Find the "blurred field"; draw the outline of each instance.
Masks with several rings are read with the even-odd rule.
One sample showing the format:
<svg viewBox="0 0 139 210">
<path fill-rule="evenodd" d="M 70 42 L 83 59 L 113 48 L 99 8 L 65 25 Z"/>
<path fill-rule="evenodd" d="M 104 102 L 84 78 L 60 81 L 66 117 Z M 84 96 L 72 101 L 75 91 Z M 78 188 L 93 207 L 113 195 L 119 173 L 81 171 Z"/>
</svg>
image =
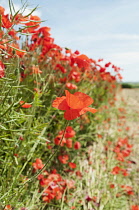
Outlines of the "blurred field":
<svg viewBox="0 0 139 210">
<path fill-rule="evenodd" d="M 128 89 L 122 89 L 122 95 L 125 99 L 129 106 L 132 106 L 132 109 L 137 109 L 139 106 L 139 88 L 135 89 L 130 89 L 126 88 Z"/>
<path fill-rule="evenodd" d="M 125 100 L 128 112 L 128 123 L 130 127 L 131 125 L 132 129 L 132 133 L 134 129 L 135 130 L 139 130 L 139 89 L 122 89 L 121 93 L 121 97 Z M 139 132 L 137 132 L 137 133 L 139 137 Z M 139 139 L 138 142 L 135 142 L 139 144 Z"/>
<path fill-rule="evenodd" d="M 134 189 L 137 189 L 139 184 L 139 172 L 138 174 L 139 168 L 139 160 L 138 162 L 139 154 L 139 90 L 138 88 L 136 89 L 122 89 L 122 91 L 121 93 L 124 100 L 126 101 L 127 105 L 126 109 L 127 111 L 127 124 L 130 128 L 129 137 L 130 135 L 130 143 L 134 145 L 131 160 L 132 162 L 133 160 L 134 164 L 132 164 L 132 168 L 131 170 L 137 171 L 136 175 L 135 173 L 132 179 L 132 183 L 134 187 Z M 136 198 L 138 201 L 139 197 L 139 190 L 137 190 L 138 194 L 137 192 Z"/>
</svg>

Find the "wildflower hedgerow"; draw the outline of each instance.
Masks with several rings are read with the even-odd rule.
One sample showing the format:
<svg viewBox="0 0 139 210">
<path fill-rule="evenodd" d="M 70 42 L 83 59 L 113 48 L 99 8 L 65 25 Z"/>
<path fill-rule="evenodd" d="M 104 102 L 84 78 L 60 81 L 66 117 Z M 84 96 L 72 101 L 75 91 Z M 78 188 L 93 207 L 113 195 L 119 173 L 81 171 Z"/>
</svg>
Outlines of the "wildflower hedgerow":
<svg viewBox="0 0 139 210">
<path fill-rule="evenodd" d="M 102 210 L 107 202 L 108 203 L 107 210 L 110 206 L 110 195 L 105 196 L 106 191 L 110 192 L 116 188 L 113 198 L 115 202 L 116 198 L 121 201 L 119 197 L 124 194 L 124 200 L 126 204 L 126 197 L 135 195 L 134 191 L 130 185 L 121 182 L 121 186 L 114 182 L 114 176 L 124 177 L 128 177 L 129 173 L 125 165 L 121 164 L 126 162 L 132 151 L 132 146 L 129 142 L 127 136 L 121 137 L 115 142 L 113 138 L 102 132 L 102 127 L 106 132 L 110 127 L 111 119 L 110 119 L 109 110 L 114 108 L 116 103 L 116 94 L 118 86 L 117 81 L 122 79 L 120 72 L 121 69 L 110 62 L 101 66 L 102 59 L 94 60 L 76 50 L 75 52 L 67 48 L 64 49 L 56 44 L 50 33 L 50 28 L 46 26 L 41 27 L 41 19 L 37 16 L 33 16 L 33 11 L 27 15 L 23 15 L 22 11 L 27 7 L 26 3 L 19 11 L 15 12 L 14 4 L 9 0 L 11 14 L 6 14 L 5 9 L 0 5 L 0 85 L 1 89 L 0 102 L 0 113 L 1 117 L 0 128 L 1 129 L 0 170 L 1 175 L 0 182 L 0 209 L 30 209 L 35 210 L 40 209 L 85 209 L 90 208 L 99 209 L 100 205 Z M 92 179 L 89 187 L 89 171 L 86 170 L 90 170 L 92 175 L 103 181 L 95 184 Z M 131 203 L 131 209 L 138 209 L 137 203 Z M 87 157 L 85 167 L 80 163 L 84 163 L 83 157 Z M 108 171 L 103 180 L 102 172 Z M 89 154 L 89 147 L 93 147 L 93 151 Z M 91 165 L 94 171 L 87 166 Z M 125 116 L 119 116 L 122 120 Z M 93 108 L 89 106 L 93 103 Z M 90 187 L 92 187 L 92 191 L 89 191 Z M 122 109 L 118 112 L 124 112 Z M 78 197 L 78 201 L 74 198 Z M 88 189 L 87 193 L 84 191 Z"/>
</svg>

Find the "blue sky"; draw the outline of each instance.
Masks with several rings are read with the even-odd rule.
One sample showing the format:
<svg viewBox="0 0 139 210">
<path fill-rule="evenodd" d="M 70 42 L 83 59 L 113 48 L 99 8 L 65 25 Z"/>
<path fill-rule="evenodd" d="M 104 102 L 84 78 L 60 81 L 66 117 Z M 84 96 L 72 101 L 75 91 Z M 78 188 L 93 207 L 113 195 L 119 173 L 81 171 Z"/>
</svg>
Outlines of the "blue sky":
<svg viewBox="0 0 139 210">
<path fill-rule="evenodd" d="M 46 20 L 47 21 L 41 25 L 43 25 L 51 27 L 51 33 L 53 38 L 55 38 L 55 43 L 63 47 L 67 47 L 73 50 L 73 51 L 78 50 L 83 54 L 85 54 L 91 58 L 94 59 L 104 58 L 104 61 L 107 62 L 111 61 L 115 65 L 124 69 L 121 73 L 123 77 L 123 81 L 139 81 L 139 1 L 137 0 L 77 0 L 28 0 L 29 8 L 34 8 L 37 4 L 39 7 L 36 14 L 40 16 L 42 20 Z M 8 0 L 0 0 L 0 5 L 8 9 Z M 19 8 L 21 1 L 19 0 L 12 0 L 17 8 Z"/>
</svg>

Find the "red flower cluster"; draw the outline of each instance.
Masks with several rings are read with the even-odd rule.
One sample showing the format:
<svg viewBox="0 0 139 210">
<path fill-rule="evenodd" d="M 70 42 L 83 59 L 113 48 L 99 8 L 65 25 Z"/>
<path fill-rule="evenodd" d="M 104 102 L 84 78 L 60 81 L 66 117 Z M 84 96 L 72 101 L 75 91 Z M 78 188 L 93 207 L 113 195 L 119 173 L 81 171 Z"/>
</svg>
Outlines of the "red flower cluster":
<svg viewBox="0 0 139 210">
<path fill-rule="evenodd" d="M 123 185 L 120 187 L 123 188 L 124 192 L 125 192 L 129 195 L 133 195 L 134 194 L 133 190 L 131 186 Z"/>
<path fill-rule="evenodd" d="M 60 155 L 58 156 L 58 160 L 63 164 L 67 164 L 69 159 L 69 156 L 66 154 L 62 155 Z"/>
<path fill-rule="evenodd" d="M 124 176 L 128 176 L 130 174 L 128 174 L 126 169 L 120 168 L 119 166 L 115 166 L 112 170 L 111 172 L 114 176 L 115 175 L 122 173 L 123 175 Z"/>
<path fill-rule="evenodd" d="M 125 162 L 125 158 L 129 156 L 132 151 L 132 149 L 131 149 L 133 145 L 129 144 L 128 142 L 128 138 L 124 138 L 123 140 L 123 138 L 119 138 L 117 143 L 113 151 L 116 153 L 116 159 L 123 162 L 124 160 Z"/>
<path fill-rule="evenodd" d="M 74 188 L 74 181 L 72 180 L 64 180 L 60 174 L 58 174 L 56 169 L 54 169 L 50 172 L 52 173 L 49 173 L 46 171 L 43 172 L 43 174 L 38 175 L 38 179 L 39 181 L 40 187 L 43 188 L 42 199 L 43 201 L 48 203 L 52 200 L 54 199 L 58 200 L 62 198 L 64 191 L 67 187 L 69 189 Z M 35 160 L 37 161 L 32 164 L 34 169 L 37 170 L 43 168 L 44 164 L 43 165 L 41 158 L 40 160 L 39 158 Z M 72 167 L 75 167 L 73 164 Z"/>
<path fill-rule="evenodd" d="M 76 134 L 72 127 L 71 126 L 67 126 L 65 130 L 65 134 L 64 131 L 64 130 L 59 131 L 59 132 L 55 139 L 54 138 L 54 142 L 57 146 L 58 145 L 60 144 L 61 147 L 66 146 L 68 148 L 72 148 L 73 141 L 72 139 L 75 135 Z M 76 168 L 76 164 L 71 162 L 69 162 L 69 163 L 68 162 L 69 158 L 69 155 L 67 153 L 63 153 L 65 154 L 62 154 L 58 156 L 58 160 L 63 164 L 67 164 L 68 163 L 69 167 L 73 169 Z M 80 149 L 81 145 L 80 143 L 76 141 L 74 144 L 74 149 L 76 150 Z M 64 134 L 64 136 L 62 135 Z M 61 140 L 62 138 L 62 142 Z"/>
<path fill-rule="evenodd" d="M 75 132 L 71 126 L 67 126 L 65 132 L 64 136 L 63 136 L 64 131 L 64 130 L 59 131 L 58 135 L 55 137 L 54 142 L 56 145 L 65 146 L 68 148 L 72 148 L 73 141 L 74 140 L 70 139 L 74 137 L 76 133 Z M 76 141 L 75 143 L 74 141 L 74 149 L 76 150 L 80 149 L 81 145 L 80 142 Z M 63 140 L 62 137 L 62 135 L 63 137 Z M 61 142 L 61 138 L 62 140 Z"/>
<path fill-rule="evenodd" d="M 67 126 L 65 131 L 65 135 L 64 132 L 64 130 L 59 131 L 58 135 L 55 137 L 54 142 L 57 146 L 58 145 L 60 144 L 60 146 L 64 146 L 65 144 L 68 148 L 72 148 L 72 139 L 71 138 L 75 136 L 75 132 L 71 126 Z M 64 137 L 63 135 L 64 133 Z M 63 137 L 63 139 L 61 138 Z M 62 142 L 61 140 L 62 139 Z"/>
</svg>

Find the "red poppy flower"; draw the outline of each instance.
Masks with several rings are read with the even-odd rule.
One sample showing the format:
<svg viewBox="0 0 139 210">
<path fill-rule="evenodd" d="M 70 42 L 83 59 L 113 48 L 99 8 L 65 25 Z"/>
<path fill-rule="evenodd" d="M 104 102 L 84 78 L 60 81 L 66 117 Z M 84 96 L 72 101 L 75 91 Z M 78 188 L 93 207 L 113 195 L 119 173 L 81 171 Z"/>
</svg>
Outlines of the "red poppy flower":
<svg viewBox="0 0 139 210">
<path fill-rule="evenodd" d="M 115 166 L 112 170 L 112 172 L 111 173 L 115 175 L 120 173 L 121 172 L 121 168 L 119 166 Z"/>
<path fill-rule="evenodd" d="M 67 126 L 66 129 L 66 131 L 64 137 L 66 138 L 70 138 L 74 137 L 76 133 L 75 132 L 71 126 Z M 63 130 L 61 134 L 63 134 L 64 131 Z"/>
<path fill-rule="evenodd" d="M 35 170 L 42 169 L 44 166 L 44 164 L 43 164 L 41 159 L 37 158 L 36 161 L 37 162 L 32 163 L 32 165 Z"/>
<path fill-rule="evenodd" d="M 137 205 L 132 205 L 131 210 L 139 210 L 139 206 Z"/>
<path fill-rule="evenodd" d="M 42 27 L 40 28 L 39 28 L 38 32 L 43 34 L 43 36 L 46 36 L 44 37 L 49 36 L 50 36 L 49 30 L 50 32 L 51 28 L 47 27 Z"/>
<path fill-rule="evenodd" d="M 3 63 L 2 62 L 1 60 L 0 63 L 0 78 L 4 77 L 5 74 L 4 71 L 5 68 Z"/>
<path fill-rule="evenodd" d="M 7 15 L 3 15 L 2 18 L 2 27 L 8 29 L 13 25 L 10 19 L 8 13 Z"/>
<path fill-rule="evenodd" d="M 71 89 L 77 89 L 77 86 L 74 84 L 70 83 L 66 83 L 66 88 Z"/>
<path fill-rule="evenodd" d="M 76 170 L 76 176 L 82 177 L 82 173 L 78 170 L 77 172 Z"/>
<path fill-rule="evenodd" d="M 73 206 L 69 209 L 77 209 L 75 208 L 77 207 Z"/>
<path fill-rule="evenodd" d="M 89 96 L 81 92 L 77 92 L 73 94 L 72 94 L 67 90 L 65 90 L 65 92 L 66 96 L 58 97 L 53 101 L 52 106 L 53 107 L 60 109 L 65 111 L 64 116 L 65 119 L 67 120 L 71 120 L 75 119 L 81 115 L 89 111 L 93 113 L 95 113 L 97 110 L 93 108 L 89 107 L 87 107 L 93 103 L 93 99 Z"/>
<path fill-rule="evenodd" d="M 76 164 L 71 162 L 69 162 L 69 167 L 73 169 L 76 168 Z"/>
<path fill-rule="evenodd" d="M 20 101 L 20 104 L 22 108 L 28 108 L 32 107 L 32 105 L 28 103 L 23 102 L 25 101 Z M 23 104 L 23 105 L 22 106 L 22 104 Z"/>
<path fill-rule="evenodd" d="M 4 209 L 5 210 L 12 210 L 12 209 L 11 205 L 6 205 Z"/>
<path fill-rule="evenodd" d="M 115 188 L 115 185 L 114 184 L 110 184 L 110 188 Z"/>
<path fill-rule="evenodd" d="M 125 192 L 129 195 L 134 195 L 134 193 L 132 189 L 132 187 L 126 185 L 122 185 L 121 188 L 123 188 Z"/>
<path fill-rule="evenodd" d="M 70 138 L 66 140 L 66 145 L 68 148 L 72 148 L 72 138 L 71 140 Z"/>
<path fill-rule="evenodd" d="M 18 33 L 13 29 L 12 29 L 7 33 L 16 40 L 19 40 L 19 37 L 15 35 Z"/>
<path fill-rule="evenodd" d="M 35 16 L 31 15 L 30 18 L 29 22 L 25 23 L 26 27 L 27 26 L 29 27 L 23 31 L 25 32 L 28 32 L 33 33 L 35 29 L 39 28 L 41 21 L 41 19 L 37 16 Z"/>
<path fill-rule="evenodd" d="M 32 70 L 30 74 L 30 75 L 35 74 L 41 74 L 42 72 L 39 68 L 39 66 L 32 65 L 34 66 L 32 66 Z"/>
<path fill-rule="evenodd" d="M 76 62 L 79 68 L 88 68 L 89 67 L 91 62 L 90 61 L 90 60 L 86 55 L 82 54 L 80 55 L 75 58 L 75 62 Z"/>
<path fill-rule="evenodd" d="M 4 15 L 4 13 L 5 9 L 1 6 L 0 7 L 0 15 Z"/>
<path fill-rule="evenodd" d="M 63 136 L 61 135 L 59 135 L 54 139 L 54 143 L 57 145 L 64 146 L 65 142 L 66 144 L 66 139 L 61 137 Z M 62 140 L 61 141 L 61 139 L 62 139 Z"/>
<path fill-rule="evenodd" d="M 81 54 L 80 53 L 77 49 L 74 53 L 77 55 Z"/>
<path fill-rule="evenodd" d="M 66 73 L 66 69 L 60 64 L 57 64 L 55 68 L 55 70 L 59 70 L 63 73 Z"/>
<path fill-rule="evenodd" d="M 67 155 L 59 155 L 58 158 L 61 163 L 66 164 L 69 158 L 69 156 Z"/>
<path fill-rule="evenodd" d="M 12 57 L 13 53 L 14 52 L 15 52 L 15 54 L 21 58 L 23 57 L 26 52 L 25 50 L 20 49 L 18 44 L 14 43 L 10 44 L 7 46 L 9 47 L 8 52 Z M 13 50 L 14 48 L 14 51 Z"/>
<path fill-rule="evenodd" d="M 78 142 L 75 142 L 74 147 L 74 149 L 78 150 L 78 148 L 79 150 L 81 146 L 80 142 L 76 141 Z"/>
</svg>

